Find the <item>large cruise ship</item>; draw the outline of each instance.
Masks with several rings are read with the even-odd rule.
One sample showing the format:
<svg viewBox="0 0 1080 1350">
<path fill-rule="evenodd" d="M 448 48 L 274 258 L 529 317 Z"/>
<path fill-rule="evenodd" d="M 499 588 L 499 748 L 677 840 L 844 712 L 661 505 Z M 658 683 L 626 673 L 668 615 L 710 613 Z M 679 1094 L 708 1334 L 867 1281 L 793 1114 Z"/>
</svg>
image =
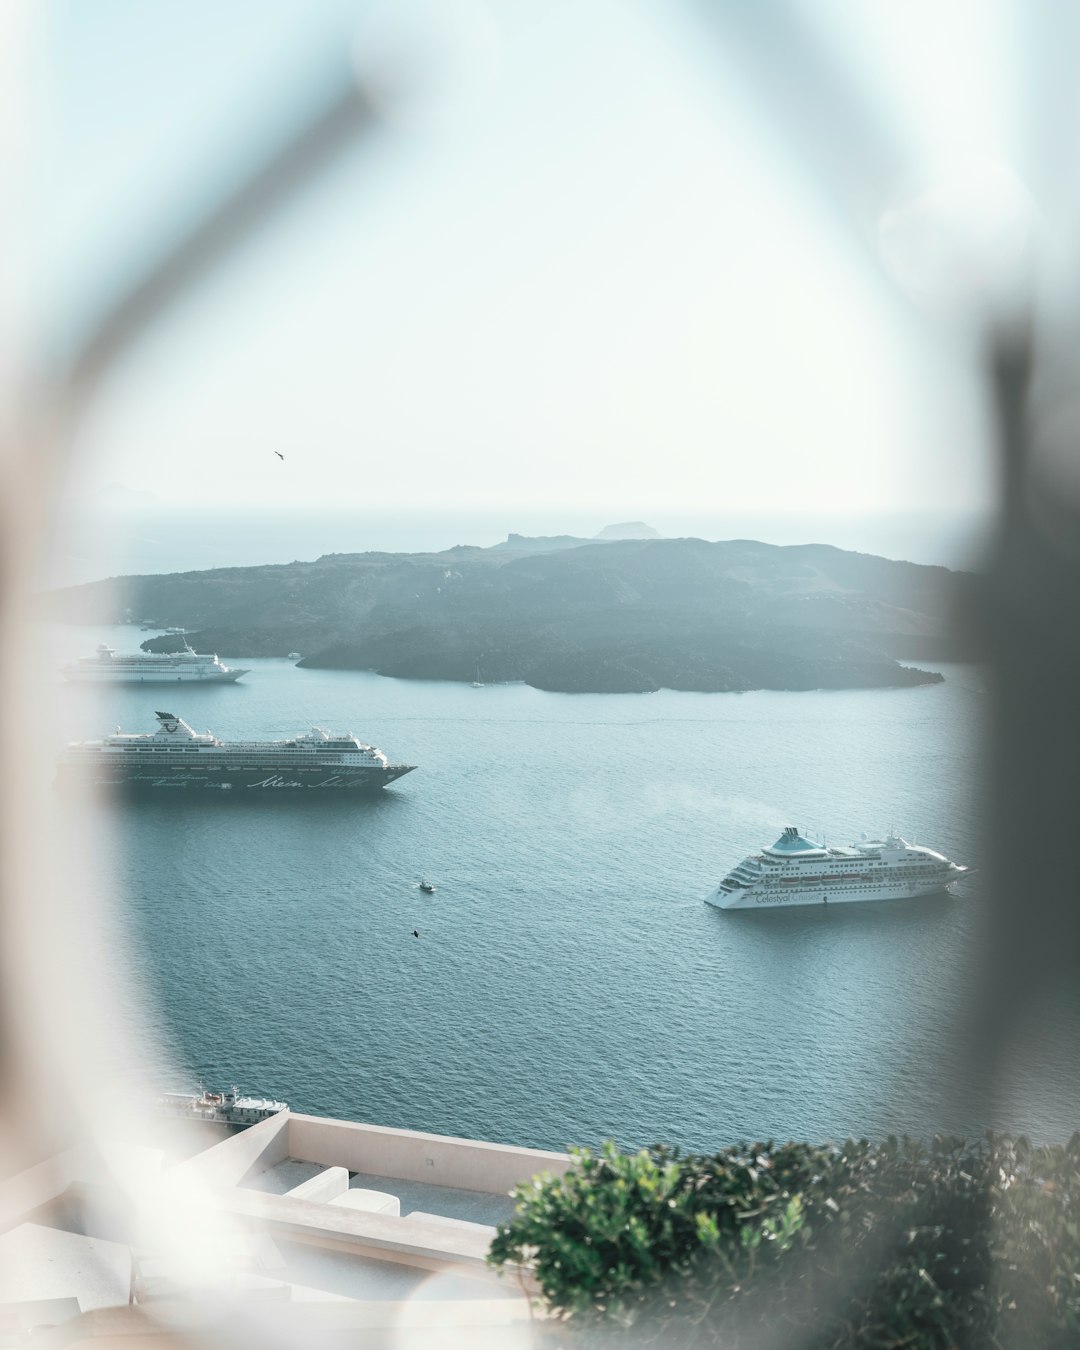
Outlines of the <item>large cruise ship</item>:
<svg viewBox="0 0 1080 1350">
<path fill-rule="evenodd" d="M 864 839 L 848 847 L 834 847 L 813 841 L 789 825 L 775 844 L 743 859 L 706 899 L 706 903 L 724 909 L 814 905 L 898 899 L 942 892 L 973 869 L 951 863 L 942 853 L 908 842 L 892 831 L 881 840 Z"/>
<path fill-rule="evenodd" d="M 163 682 L 214 683 L 235 681 L 248 672 L 242 668 L 229 668 L 222 663 L 216 654 L 198 654 L 186 643 L 183 651 L 172 653 L 141 653 L 119 654 L 103 642 L 97 647 L 95 655 L 70 662 L 62 668 L 63 675 L 69 680 L 99 683 L 130 683 Z"/>
<path fill-rule="evenodd" d="M 379 789 L 412 770 L 415 766 L 391 763 L 382 751 L 360 741 L 351 734 L 335 734 L 314 726 L 308 733 L 284 741 L 222 741 L 209 732 L 199 733 L 171 712 L 156 712 L 158 727 L 154 733 L 120 733 L 99 740 L 70 744 L 59 760 L 59 781 L 64 784 L 120 789 L 207 790 L 240 793 L 253 791 L 344 790 L 359 792 Z"/>
</svg>

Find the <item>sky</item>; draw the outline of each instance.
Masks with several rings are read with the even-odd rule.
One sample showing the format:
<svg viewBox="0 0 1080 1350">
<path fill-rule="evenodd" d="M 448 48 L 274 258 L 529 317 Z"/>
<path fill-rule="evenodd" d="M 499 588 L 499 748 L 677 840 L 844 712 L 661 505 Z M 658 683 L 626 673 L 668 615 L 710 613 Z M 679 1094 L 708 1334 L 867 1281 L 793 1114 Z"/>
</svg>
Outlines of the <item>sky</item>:
<svg viewBox="0 0 1080 1350">
<path fill-rule="evenodd" d="M 188 0 L 182 7 L 127 0 L 44 0 L 30 42 L 39 131 L 31 164 L 33 259 L 26 281 L 32 341 L 58 363 L 123 287 L 307 114 L 347 62 L 379 91 L 379 119 L 155 321 L 99 385 L 74 435 L 67 498 L 89 506 L 121 500 L 213 509 L 504 514 L 570 518 L 682 520 L 984 511 L 994 498 L 970 307 L 952 293 L 958 257 L 973 274 L 1005 273 L 1023 242 L 1029 196 L 1017 173 L 1013 8 L 1000 3 L 840 2 L 712 6 L 685 0 L 451 0 L 381 4 L 334 0 Z M 836 82 L 810 81 L 803 30 Z M 830 93 L 842 86 L 851 96 L 838 112 Z"/>
</svg>

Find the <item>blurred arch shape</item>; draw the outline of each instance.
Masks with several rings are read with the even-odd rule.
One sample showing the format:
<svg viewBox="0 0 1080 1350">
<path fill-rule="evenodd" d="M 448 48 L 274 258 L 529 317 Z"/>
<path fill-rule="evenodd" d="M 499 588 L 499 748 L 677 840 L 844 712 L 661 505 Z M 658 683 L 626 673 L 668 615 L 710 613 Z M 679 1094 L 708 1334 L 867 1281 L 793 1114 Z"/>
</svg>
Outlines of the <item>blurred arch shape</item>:
<svg viewBox="0 0 1080 1350">
<path fill-rule="evenodd" d="M 82 902 L 87 871 L 108 866 L 108 846 L 87 818 L 67 811 L 51 790 L 52 729 L 61 725 L 51 683 L 39 677 L 45 657 L 33 621 L 33 600 L 42 585 L 42 562 L 56 538 L 55 503 L 80 418 L 116 362 L 183 291 L 228 257 L 253 227 L 296 193 L 338 152 L 374 129 L 378 122 L 343 40 L 327 60 L 301 72 L 291 128 L 269 154 L 253 152 L 229 188 L 178 236 L 164 241 L 143 271 L 117 260 L 112 297 L 89 322 L 75 311 L 45 316 L 28 313 L 18 283 L 28 241 L 18 212 L 6 218 L 0 288 L 14 303 L 0 306 L 0 718 L 0 1227 L 3 1232 L 58 1203 L 83 1213 L 71 1219 L 87 1236 L 116 1229 L 131 1236 L 133 1298 L 137 1245 L 155 1252 L 184 1300 L 175 1332 L 212 1335 L 216 1344 L 246 1344 L 245 1326 L 230 1322 L 237 1300 L 230 1259 L 238 1234 L 198 1175 L 162 1172 L 156 1152 L 165 1145 L 151 1108 L 152 1096 L 174 1073 L 128 953 L 122 916 Z M 0 136 L 4 194 L 13 197 L 29 178 L 27 118 L 44 115 L 31 76 L 36 23 L 49 19 L 14 0 L 0 11 Z M 263 1343 L 296 1344 L 294 1337 L 262 1327 Z M 75 344 L 55 340 L 64 326 L 77 334 Z"/>
<path fill-rule="evenodd" d="M 498 74 L 498 34 L 484 6 L 464 3 L 450 8 L 409 3 L 404 21 L 385 5 L 313 77 L 322 97 L 308 102 L 292 136 L 259 162 L 141 274 L 125 277 L 68 366 L 48 365 L 19 332 L 3 335 L 0 432 L 3 442 L 0 711 L 2 938 L 0 1133 L 7 1219 L 32 1210 L 34 1196 L 9 1184 L 36 1168 L 37 1198 L 59 1195 L 66 1159 L 80 1152 L 79 1171 L 100 1177 L 100 1188 L 150 1242 L 171 1248 L 180 1279 L 206 1294 L 199 1324 L 221 1330 L 213 1284 L 231 1236 L 195 1186 L 179 1191 L 143 1174 L 136 1155 L 114 1147 L 140 1108 L 150 1074 L 165 1058 L 150 1036 L 137 1043 L 123 995 L 139 1001 L 134 972 L 126 970 L 116 917 L 78 909 L 79 873 L 99 855 L 101 840 L 84 837 L 51 801 L 39 728 L 50 716 L 31 651 L 31 600 L 39 583 L 37 561 L 51 534 L 51 501 L 80 416 L 114 363 L 179 294 L 241 244 L 249 230 L 295 192 L 334 154 L 401 108 L 403 121 L 430 116 L 427 89 L 443 78 L 469 86 Z M 1003 306 L 1022 320 L 1039 219 L 1019 176 L 1002 161 L 978 156 L 920 176 L 877 210 L 875 238 L 890 271 L 911 294 L 963 306 L 974 296 L 974 331 L 1001 321 Z M 798 127 L 798 107 L 763 86 L 761 97 L 796 143 L 817 137 L 813 163 L 836 201 L 858 195 L 859 183 L 843 182 L 846 162 L 839 131 L 849 117 L 853 128 L 864 106 L 836 63 L 815 64 L 821 48 L 793 7 L 775 1 L 757 6 L 717 6 L 713 22 L 720 42 L 738 42 L 760 71 L 769 69 L 778 32 L 786 41 L 781 70 L 799 68 L 801 94 L 823 96 L 807 126 Z M 1012 1009 L 1032 993 L 1052 942 L 1056 968 L 1075 972 L 1076 912 L 1052 911 L 1031 946 L 1032 923 L 1005 922 L 995 975 L 1002 1011 L 986 1038 L 986 1071 L 992 1074 Z M 1031 522 L 1022 518 L 1002 539 L 986 607 L 998 657 L 1007 662 L 1030 575 L 1064 577 L 1041 548 L 1030 573 Z M 1068 667 L 1055 669 L 1054 687 L 1063 713 L 1053 775 L 1038 788 L 1059 793 L 1054 812 L 1040 822 L 1037 791 L 1022 804 L 1036 844 L 1022 869 L 1013 858 L 1013 881 L 1059 880 L 1048 830 L 1068 826 L 1076 779 L 1066 778 L 1077 719 L 1067 721 Z M 1007 475 L 1026 472 L 1030 346 L 1023 341 L 990 366 Z M 1017 794 L 1038 781 L 1039 763 L 1032 751 L 1051 705 L 1028 711 L 1024 736 L 1004 735 L 997 760 L 999 821 L 1004 835 Z M 897 177 L 896 145 L 875 141 L 872 117 L 857 132 L 859 167 L 871 166 L 877 184 Z M 16 69 L 26 38 L 17 30 L 28 9 L 9 2 L 0 12 L 1 58 Z M 16 100 L 17 79 L 0 80 L 0 129 L 10 145 L 24 110 Z M 999 712 L 1003 727 L 1027 685 L 1021 665 L 1014 665 Z M 1023 638 L 1039 650 L 1038 611 L 1031 609 Z M 1001 893 L 990 917 L 1008 915 L 1009 894 Z M 409 81 L 425 87 L 408 112 Z"/>
</svg>

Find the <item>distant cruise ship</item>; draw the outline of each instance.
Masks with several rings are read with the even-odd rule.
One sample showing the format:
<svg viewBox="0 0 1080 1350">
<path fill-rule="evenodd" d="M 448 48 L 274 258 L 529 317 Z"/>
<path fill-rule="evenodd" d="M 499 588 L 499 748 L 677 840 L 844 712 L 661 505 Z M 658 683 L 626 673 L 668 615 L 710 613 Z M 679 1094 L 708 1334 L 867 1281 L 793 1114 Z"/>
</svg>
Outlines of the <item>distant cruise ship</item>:
<svg viewBox="0 0 1080 1350">
<path fill-rule="evenodd" d="M 282 1101 L 241 1095 L 234 1085 L 231 1090 L 216 1093 L 203 1089 L 200 1094 L 180 1093 L 162 1093 L 157 1100 L 158 1109 L 166 1113 L 184 1119 L 245 1127 L 255 1124 L 288 1109 L 288 1104 Z"/>
<path fill-rule="evenodd" d="M 706 899 L 707 903 L 722 909 L 806 905 L 899 899 L 942 892 L 973 869 L 950 862 L 944 855 L 928 848 L 911 844 L 892 831 L 882 840 L 863 840 L 848 847 L 831 847 L 810 840 L 789 825 L 776 843 L 742 860 Z"/>
<path fill-rule="evenodd" d="M 97 647 L 95 656 L 77 659 L 62 667 L 62 674 L 69 680 L 103 683 L 186 682 L 193 683 L 232 682 L 249 672 L 245 669 L 228 667 L 221 663 L 216 654 L 197 654 L 186 643 L 183 651 L 175 653 L 145 653 L 118 654 L 104 642 Z"/>
<path fill-rule="evenodd" d="M 158 729 L 155 733 L 115 734 L 102 740 L 70 744 L 58 762 L 60 783 L 123 789 L 203 790 L 287 792 L 291 790 L 344 790 L 358 792 L 379 789 L 412 770 L 415 766 L 391 763 L 382 751 L 363 743 L 351 734 L 339 735 L 317 728 L 289 740 L 225 742 L 208 732 L 196 733 L 185 721 L 168 712 L 157 712 Z"/>
</svg>

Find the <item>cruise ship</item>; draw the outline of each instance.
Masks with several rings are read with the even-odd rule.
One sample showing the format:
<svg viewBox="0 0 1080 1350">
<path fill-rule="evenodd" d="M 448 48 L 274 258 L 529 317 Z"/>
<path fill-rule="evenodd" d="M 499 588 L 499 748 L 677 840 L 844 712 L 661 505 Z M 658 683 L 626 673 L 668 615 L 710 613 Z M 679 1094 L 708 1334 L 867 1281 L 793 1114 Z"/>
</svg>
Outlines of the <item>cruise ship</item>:
<svg viewBox="0 0 1080 1350">
<path fill-rule="evenodd" d="M 706 899 L 706 903 L 722 909 L 799 906 L 900 899 L 943 892 L 972 869 L 952 863 L 941 853 L 907 841 L 892 831 L 880 840 L 864 839 L 847 847 L 835 847 L 813 841 L 789 825 L 775 843 L 743 859 Z"/>
<path fill-rule="evenodd" d="M 186 642 L 183 651 L 172 653 L 146 653 L 119 654 L 103 642 L 97 648 L 94 656 L 79 658 L 62 667 L 62 674 L 69 680 L 96 683 L 131 683 L 164 682 L 209 683 L 234 682 L 249 671 L 243 668 L 231 668 L 224 665 L 215 654 L 197 654 Z"/>
<path fill-rule="evenodd" d="M 258 741 L 223 741 L 208 731 L 200 734 L 173 713 L 158 711 L 155 733 L 117 733 L 100 740 L 69 744 L 58 765 L 60 784 L 114 789 L 191 791 L 210 790 L 235 793 L 345 790 L 359 792 L 379 789 L 412 770 L 415 766 L 391 763 L 385 753 L 349 734 L 335 734 L 318 727 L 288 740 Z"/>
<path fill-rule="evenodd" d="M 288 1104 L 282 1101 L 241 1095 L 237 1087 L 233 1086 L 230 1090 L 219 1093 L 211 1092 L 204 1088 L 199 1094 L 177 1093 L 162 1093 L 157 1100 L 158 1109 L 164 1113 L 184 1119 L 234 1126 L 244 1128 L 258 1123 L 288 1109 Z"/>
</svg>

